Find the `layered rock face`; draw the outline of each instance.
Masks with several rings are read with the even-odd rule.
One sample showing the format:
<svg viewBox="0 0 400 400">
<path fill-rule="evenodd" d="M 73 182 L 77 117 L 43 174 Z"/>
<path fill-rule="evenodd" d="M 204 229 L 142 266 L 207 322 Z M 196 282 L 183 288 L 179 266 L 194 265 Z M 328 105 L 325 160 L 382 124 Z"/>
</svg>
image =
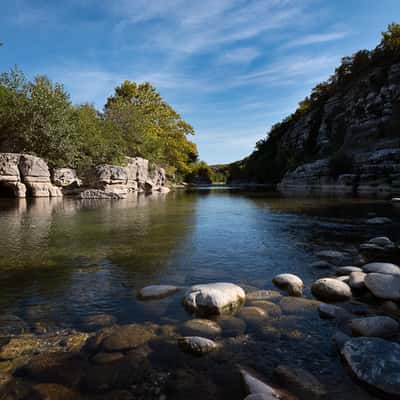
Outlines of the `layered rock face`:
<svg viewBox="0 0 400 400">
<path fill-rule="evenodd" d="M 15 153 L 0 153 L 0 191 L 8 195 L 20 198 L 29 197 L 57 197 L 66 194 L 79 194 L 81 198 L 107 198 L 116 199 L 126 197 L 130 191 L 147 192 L 158 191 L 166 193 L 170 190 L 165 186 L 166 176 L 164 169 L 150 164 L 148 160 L 139 157 L 133 158 L 128 158 L 126 166 L 102 165 L 95 167 L 91 174 L 82 182 L 73 168 L 62 168 L 54 169 L 51 174 L 47 164 L 43 159 L 31 155 Z"/>
<path fill-rule="evenodd" d="M 86 190 L 82 194 L 84 198 L 95 197 L 101 192 L 102 197 L 119 198 L 123 198 L 127 196 L 130 191 L 147 192 L 157 191 L 164 192 L 170 190 L 165 187 L 166 177 L 165 171 L 163 168 L 151 165 L 148 160 L 138 157 L 127 157 L 127 162 L 126 166 L 104 165 L 100 165 L 96 167 L 91 175 L 88 179 L 88 183 L 91 188 L 97 189 L 97 191 L 92 190 L 89 194 Z"/>
<path fill-rule="evenodd" d="M 400 191 L 400 64 L 395 64 L 387 68 L 376 68 L 365 77 L 352 84 L 345 90 L 327 100 L 321 109 L 311 111 L 299 120 L 292 128 L 285 132 L 280 141 L 280 145 L 290 150 L 293 154 L 304 155 L 311 145 L 315 161 L 301 165 L 294 170 L 287 173 L 277 187 L 283 191 L 310 191 L 343 192 L 366 194 L 391 193 Z M 338 171 L 332 171 L 332 159 L 340 151 L 344 159 L 337 158 Z"/>
<path fill-rule="evenodd" d="M 23 198 L 28 195 L 32 197 L 55 197 L 62 196 L 61 190 L 52 184 L 50 177 L 50 172 L 46 162 L 42 159 L 31 155 L 12 153 L 0 153 L 0 187 L 19 198 Z"/>
</svg>

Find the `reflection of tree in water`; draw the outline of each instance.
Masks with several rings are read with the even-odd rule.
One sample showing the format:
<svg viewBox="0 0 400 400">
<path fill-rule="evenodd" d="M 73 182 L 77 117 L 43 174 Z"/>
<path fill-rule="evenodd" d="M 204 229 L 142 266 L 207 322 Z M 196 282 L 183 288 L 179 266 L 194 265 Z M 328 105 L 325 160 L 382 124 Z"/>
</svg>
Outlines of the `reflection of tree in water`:
<svg viewBox="0 0 400 400">
<path fill-rule="evenodd" d="M 148 196 L 140 194 L 119 201 L 78 201 L 74 199 L 37 199 L 30 201 L 20 201 L 0 213 L 2 227 L 7 234 L 5 239 L 0 242 L 0 253 L 1 285 L 3 290 L 2 303 L 5 310 L 21 305 L 32 314 L 46 312 L 48 303 L 54 303 L 60 313 L 75 313 L 87 303 L 99 302 L 98 307 L 107 309 L 108 302 L 115 303 L 125 294 L 134 297 L 134 293 L 131 287 L 152 279 L 164 268 L 170 255 L 184 238 L 191 224 L 187 222 L 193 211 L 194 196 L 166 195 L 156 194 Z"/>
</svg>

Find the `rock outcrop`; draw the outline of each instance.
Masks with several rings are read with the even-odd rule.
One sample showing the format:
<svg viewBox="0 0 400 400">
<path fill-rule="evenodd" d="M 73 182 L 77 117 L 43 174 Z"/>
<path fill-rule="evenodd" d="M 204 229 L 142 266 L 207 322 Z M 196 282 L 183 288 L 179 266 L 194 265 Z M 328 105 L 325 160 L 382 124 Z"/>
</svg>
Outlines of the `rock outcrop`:
<svg viewBox="0 0 400 400">
<path fill-rule="evenodd" d="M 316 160 L 301 165 L 286 174 L 278 186 L 280 190 L 287 192 L 298 191 L 309 191 L 372 194 L 396 192 L 400 191 L 400 140 L 398 133 L 400 122 L 400 64 L 395 64 L 388 67 L 377 67 L 353 84 L 328 99 L 321 108 L 307 113 L 280 137 L 280 147 L 290 149 L 293 154 L 305 154 L 311 142 L 314 147 Z M 332 171 L 331 161 L 334 153 L 339 149 L 351 164 L 346 166 L 348 170 Z M 341 166 L 345 167 L 343 161 Z"/>
<path fill-rule="evenodd" d="M 127 164 L 124 166 L 109 165 L 105 164 L 97 166 L 87 178 L 87 185 L 103 193 L 97 192 L 100 197 L 96 197 L 96 192 L 85 193 L 86 191 L 82 192 L 81 198 L 125 198 L 130 191 L 147 192 L 158 191 L 164 193 L 169 192 L 168 188 L 164 186 L 166 181 L 166 174 L 164 169 L 151 164 L 148 160 L 138 157 L 127 157 Z"/>
<path fill-rule="evenodd" d="M 16 153 L 0 153 L 0 192 L 9 196 L 21 198 L 27 197 L 57 197 L 63 194 L 78 194 L 83 199 L 116 199 L 125 198 L 130 191 L 147 192 L 158 191 L 162 193 L 169 193 L 169 188 L 165 186 L 166 180 L 166 174 L 164 169 L 151 164 L 148 160 L 138 157 L 133 158 L 129 157 L 125 166 L 107 165 L 100 165 L 94 168 L 92 172 L 82 180 L 78 176 L 76 170 L 69 168 L 57 168 L 51 171 L 43 159 L 32 155 Z"/>
<path fill-rule="evenodd" d="M 260 155 L 255 154 L 236 164 L 246 167 L 241 169 L 250 171 L 246 181 L 265 179 L 269 182 L 267 176 L 274 175 L 274 172 L 256 174 L 253 169 L 262 169 L 262 156 L 267 157 L 266 168 L 270 168 L 269 160 L 278 153 L 287 154 L 290 159 L 283 171 L 284 175 L 282 179 L 277 175 L 279 191 L 288 192 L 326 192 L 372 194 L 387 194 L 400 192 L 400 139 L 398 132 L 400 125 L 400 63 L 388 63 L 373 66 L 367 71 L 354 78 L 346 85 L 341 86 L 317 105 L 304 112 L 299 118 L 272 132 L 260 152 L 265 152 Z"/>
<path fill-rule="evenodd" d="M 62 196 L 61 190 L 52 184 L 50 177 L 50 171 L 46 162 L 42 159 L 31 155 L 15 153 L 0 153 L 0 185 L 2 191 L 15 197 L 22 198 L 27 196 L 34 197 L 55 197 Z"/>
</svg>

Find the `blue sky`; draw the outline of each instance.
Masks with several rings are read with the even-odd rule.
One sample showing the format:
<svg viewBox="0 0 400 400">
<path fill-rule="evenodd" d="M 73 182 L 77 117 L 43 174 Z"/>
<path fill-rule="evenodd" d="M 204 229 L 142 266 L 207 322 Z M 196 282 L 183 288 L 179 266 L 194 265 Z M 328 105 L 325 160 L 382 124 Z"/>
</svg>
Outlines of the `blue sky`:
<svg viewBox="0 0 400 400">
<path fill-rule="evenodd" d="M 342 57 L 362 48 L 372 49 L 380 41 L 380 33 L 391 22 L 400 22 L 400 0 L 202 0 L 73 0 L 65 1 L 3 0 L 0 18 L 0 41 L 5 43 L 0 50 L 0 70 L 5 71 L 16 64 L 31 78 L 37 74 L 46 74 L 52 79 L 64 83 L 74 103 L 91 102 L 101 109 L 114 87 L 126 79 L 137 81 L 150 81 L 196 131 L 194 139 L 198 146 L 201 158 L 212 164 L 240 159 L 252 152 L 256 141 L 265 136 L 270 127 L 295 109 L 298 102 L 307 95 L 313 86 L 330 75 Z"/>
</svg>

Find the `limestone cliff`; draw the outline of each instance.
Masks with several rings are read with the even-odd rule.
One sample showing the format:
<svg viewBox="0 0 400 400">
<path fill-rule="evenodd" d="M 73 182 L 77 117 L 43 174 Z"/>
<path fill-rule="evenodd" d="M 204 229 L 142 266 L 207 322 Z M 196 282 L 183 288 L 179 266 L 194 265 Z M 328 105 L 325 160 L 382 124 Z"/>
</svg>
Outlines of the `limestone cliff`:
<svg viewBox="0 0 400 400">
<path fill-rule="evenodd" d="M 166 176 L 164 168 L 153 165 L 147 160 L 139 157 L 127 158 L 125 166 L 108 165 L 99 165 L 81 179 L 75 170 L 70 168 L 61 168 L 50 170 L 46 162 L 41 158 L 26 154 L 14 153 L 0 153 L 0 193 L 20 198 L 29 197 L 58 197 L 64 194 L 77 194 L 84 198 L 125 198 L 130 191 L 145 192 L 157 191 L 166 193 L 170 190 L 165 186 Z"/>
<path fill-rule="evenodd" d="M 373 70 L 364 78 L 351 85 L 348 89 L 328 99 L 321 109 L 307 114 L 281 137 L 282 144 L 296 153 L 306 152 L 306 146 L 313 134 L 315 143 L 315 161 L 301 165 L 292 171 L 287 172 L 278 186 L 282 190 L 306 190 L 339 191 L 364 193 L 395 192 L 400 191 L 400 64 L 394 64 L 389 69 L 381 68 Z M 338 151 L 342 153 L 336 158 L 336 162 L 334 158 Z"/>
<path fill-rule="evenodd" d="M 351 78 L 345 77 L 343 83 L 332 80 L 320 85 L 323 96 L 312 102 L 312 95 L 306 99 L 311 105 L 297 111 L 272 129 L 268 137 L 257 144 L 257 149 L 247 158 L 230 166 L 230 173 L 233 180 L 273 183 L 282 191 L 303 191 L 342 192 L 366 194 L 391 193 L 400 193 L 400 58 L 397 53 L 387 61 L 382 57 L 377 61 L 369 59 L 367 66 L 359 73 L 352 73 Z M 377 59 L 378 49 L 371 53 Z"/>
</svg>

